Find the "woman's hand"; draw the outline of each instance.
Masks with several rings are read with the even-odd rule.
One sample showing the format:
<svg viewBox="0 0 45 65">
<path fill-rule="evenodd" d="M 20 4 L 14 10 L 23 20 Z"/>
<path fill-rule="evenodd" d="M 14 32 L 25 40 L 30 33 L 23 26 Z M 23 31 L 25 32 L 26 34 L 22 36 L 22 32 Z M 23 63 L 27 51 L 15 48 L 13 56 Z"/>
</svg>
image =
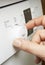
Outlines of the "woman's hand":
<svg viewBox="0 0 45 65">
<path fill-rule="evenodd" d="M 38 30 L 34 36 L 33 35 L 32 41 L 27 40 L 23 39 L 16 39 L 13 43 L 14 47 L 16 47 L 30 53 L 36 55 L 37 57 L 36 62 L 39 63 L 41 59 L 45 61 L 45 44 L 44 46 L 45 42 L 45 29 L 44 30 Z M 33 19 L 34 20 L 29 21 L 26 25 L 27 29 L 31 29 L 35 27 L 36 26 L 37 26 L 41 25 L 45 28 L 45 16 L 41 16 L 41 17 Z"/>
</svg>

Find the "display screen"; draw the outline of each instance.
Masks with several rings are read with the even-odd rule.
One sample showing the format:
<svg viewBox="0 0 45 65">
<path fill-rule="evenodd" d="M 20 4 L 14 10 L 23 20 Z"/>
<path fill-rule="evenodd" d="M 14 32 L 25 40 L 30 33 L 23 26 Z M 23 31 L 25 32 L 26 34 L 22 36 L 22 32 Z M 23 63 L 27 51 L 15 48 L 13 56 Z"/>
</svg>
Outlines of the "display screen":
<svg viewBox="0 0 45 65">
<path fill-rule="evenodd" d="M 24 12 L 25 21 L 26 23 L 30 20 L 32 19 L 31 13 L 31 9 L 29 8 L 27 9 L 26 9 L 22 12 Z M 28 31 L 28 35 L 30 35 L 33 31 L 33 29 L 29 30 Z"/>
</svg>

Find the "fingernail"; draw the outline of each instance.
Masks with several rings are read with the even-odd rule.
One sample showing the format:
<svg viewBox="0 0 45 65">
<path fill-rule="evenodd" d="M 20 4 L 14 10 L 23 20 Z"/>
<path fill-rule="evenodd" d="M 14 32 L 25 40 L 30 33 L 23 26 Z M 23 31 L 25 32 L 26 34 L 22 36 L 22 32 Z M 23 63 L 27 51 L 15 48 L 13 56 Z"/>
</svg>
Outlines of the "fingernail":
<svg viewBox="0 0 45 65">
<path fill-rule="evenodd" d="M 21 43 L 19 40 L 15 40 L 13 43 L 13 46 L 18 47 L 22 44 Z"/>
</svg>

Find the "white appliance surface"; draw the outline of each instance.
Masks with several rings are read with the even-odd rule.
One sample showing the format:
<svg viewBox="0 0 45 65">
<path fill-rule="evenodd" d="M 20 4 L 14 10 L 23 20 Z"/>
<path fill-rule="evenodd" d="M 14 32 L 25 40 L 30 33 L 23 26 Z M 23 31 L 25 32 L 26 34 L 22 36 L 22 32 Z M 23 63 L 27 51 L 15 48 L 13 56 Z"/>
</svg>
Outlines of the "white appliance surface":
<svg viewBox="0 0 45 65">
<path fill-rule="evenodd" d="M 14 50 L 14 48 L 12 47 L 12 44 L 9 44 L 10 40 L 9 40 L 7 33 L 10 33 L 8 32 L 9 30 L 8 28 L 5 27 L 7 27 L 10 26 L 10 23 L 13 23 L 14 24 L 14 20 L 16 24 L 18 22 L 20 24 L 20 23 L 22 24 L 25 23 L 25 19 L 24 19 L 23 10 L 27 9 L 27 8 L 31 8 L 32 18 L 38 17 L 42 15 L 42 7 L 41 7 L 41 0 L 29 0 L 29 2 L 27 1 L 15 5 L 17 5 L 9 6 L 10 7 L 2 8 L 2 9 L 0 9 L 0 30 L 1 32 L 0 32 L 0 38 L 2 41 L 0 41 L 1 43 L 0 43 L 0 46 L 1 46 L 0 48 L 0 54 L 3 53 L 2 55 L 2 57 L 1 57 L 1 55 L 0 55 L 0 59 L 2 59 L 2 60 L 0 60 L 0 65 L 26 65 L 26 64 L 29 64 L 30 65 L 31 64 L 31 65 L 36 65 L 34 64 L 34 59 L 33 59 L 33 56 L 31 56 L 30 54 L 29 55 L 26 53 L 21 52 L 17 56 L 16 55 L 14 56 L 13 54 L 15 54 L 16 53 L 16 50 Z M 2 2 L 2 3 L 0 3 L 0 6 L 3 6 L 3 2 L 5 4 L 9 3 L 8 0 L 5 0 L 5 3 L 4 0 L 0 0 L 0 2 Z M 25 63 L 23 64 L 23 61 L 26 62 L 26 64 Z M 10 23 L 5 23 L 10 21 Z M 23 59 L 21 60 L 20 57 L 22 58 L 23 57 Z M 13 2 L 13 0 L 9 0 L 9 1 L 12 1 Z M 12 57 L 10 59 L 7 58 Z M 3 57 L 4 59 L 1 58 Z M 9 44 L 9 46 L 7 46 Z M 5 60 L 6 62 L 4 62 Z M 7 3 L 6 2 L 7 1 Z M 5 26 L 5 25 L 7 25 Z M 5 32 L 5 31 L 7 31 Z M 13 32 L 11 34 L 13 33 Z M 6 43 L 6 42 L 8 42 Z M 4 45 L 2 46 L 2 45 Z M 9 48 L 9 47 L 11 47 Z M 11 49 L 9 50 L 9 49 Z M 7 54 L 7 53 L 9 53 Z M 6 55 L 8 55 L 6 56 Z M 18 56 L 19 55 L 19 57 Z M 17 1 L 17 0 L 16 0 Z M 11 30 L 12 30 L 12 29 Z M 14 29 L 13 29 L 14 30 Z M 7 38 L 8 38 L 8 39 Z M 3 42 L 3 43 L 2 42 Z M 4 42 L 5 42 L 5 43 Z M 8 43 L 8 44 L 7 43 Z M 4 53 L 3 52 L 4 52 Z M 10 53 L 11 53 L 11 54 Z M 12 56 L 13 55 L 13 56 Z M 23 56 L 24 56 L 24 57 Z M 26 58 L 25 58 L 26 57 Z M 8 60 L 7 59 L 8 59 Z M 7 61 L 6 60 L 7 60 Z M 4 63 L 3 62 L 4 62 Z M 32 63 L 33 62 L 33 63 Z"/>
<path fill-rule="evenodd" d="M 10 57 L 16 53 L 16 49 L 14 49 L 12 44 L 14 39 L 17 38 L 22 37 L 26 38 L 27 34 L 27 30 L 26 29 L 23 25 L 25 24 L 25 18 L 24 20 L 23 10 L 29 8 L 29 2 L 27 1 L 25 2 L 23 2 L 19 4 L 7 7 L 0 9 L 0 64 L 1 64 L 5 61 Z M 25 3 L 25 7 L 24 5 Z"/>
<path fill-rule="evenodd" d="M 15 2 L 15 3 L 23 0 L 0 0 L 0 7 L 3 6 L 10 4 Z"/>
</svg>

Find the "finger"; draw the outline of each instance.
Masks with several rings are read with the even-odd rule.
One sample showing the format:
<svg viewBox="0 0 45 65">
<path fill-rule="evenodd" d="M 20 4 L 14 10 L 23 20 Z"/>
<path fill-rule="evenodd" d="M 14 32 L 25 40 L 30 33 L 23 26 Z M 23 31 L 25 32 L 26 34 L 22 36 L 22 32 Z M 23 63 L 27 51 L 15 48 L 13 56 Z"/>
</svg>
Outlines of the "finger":
<svg viewBox="0 0 45 65">
<path fill-rule="evenodd" d="M 35 63 L 37 64 L 41 62 L 41 59 L 40 58 L 36 56 Z"/>
<path fill-rule="evenodd" d="M 32 47 L 30 46 L 35 46 L 30 44 L 34 43 L 30 41 L 25 39 L 16 39 L 15 41 L 14 39 L 13 46 L 17 48 L 25 51 L 30 53 L 31 51 L 32 53 L 31 49 Z"/>
<path fill-rule="evenodd" d="M 35 27 L 36 26 L 37 26 L 41 25 L 45 27 L 45 15 L 43 16 L 41 16 L 41 17 L 30 20 L 26 25 L 27 29 L 31 29 Z"/>
<path fill-rule="evenodd" d="M 38 30 L 33 37 L 32 40 L 34 42 L 40 43 L 41 41 L 45 41 L 45 30 Z"/>
<path fill-rule="evenodd" d="M 14 46 L 20 49 L 25 50 L 27 51 L 29 47 L 29 41 L 24 39 L 16 39 L 13 43 Z M 27 43 L 28 43 L 28 44 L 27 45 Z"/>
</svg>

